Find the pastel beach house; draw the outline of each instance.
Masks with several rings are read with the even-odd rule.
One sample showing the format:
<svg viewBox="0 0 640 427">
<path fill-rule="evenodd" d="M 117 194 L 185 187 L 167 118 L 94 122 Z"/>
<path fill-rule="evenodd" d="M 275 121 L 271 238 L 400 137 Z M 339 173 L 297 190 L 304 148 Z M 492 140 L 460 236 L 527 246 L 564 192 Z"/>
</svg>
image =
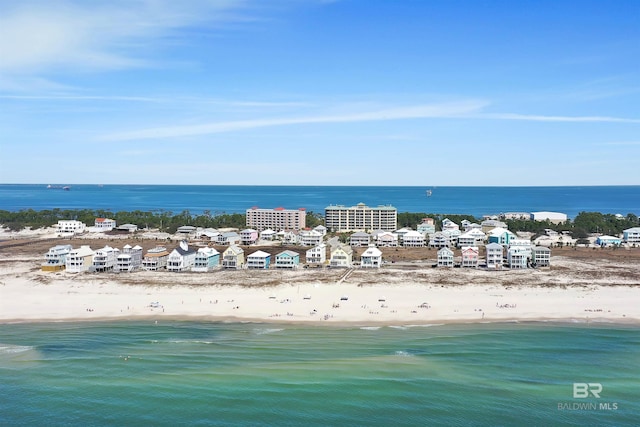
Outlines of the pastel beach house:
<svg viewBox="0 0 640 427">
<path fill-rule="evenodd" d="M 426 237 L 428 235 L 435 233 L 435 222 L 433 218 L 423 218 L 421 223 L 417 225 L 416 230 L 424 236 Z"/>
<path fill-rule="evenodd" d="M 180 272 L 190 270 L 195 263 L 196 251 L 195 249 L 189 247 L 185 241 L 182 241 L 177 248 L 174 249 L 167 258 L 167 271 Z"/>
<path fill-rule="evenodd" d="M 331 252 L 330 265 L 332 267 L 344 268 L 348 268 L 352 267 L 353 263 L 353 249 L 349 246 L 341 244 L 334 248 Z"/>
<path fill-rule="evenodd" d="M 118 256 L 120 251 L 116 248 L 111 247 L 107 245 L 105 247 L 100 249 L 96 251 L 93 257 L 93 269 L 98 272 L 102 272 L 111 271 L 115 268 Z"/>
<path fill-rule="evenodd" d="M 45 261 L 42 265 L 42 271 L 57 271 L 64 270 L 66 265 L 66 260 L 72 249 L 72 245 L 57 245 L 49 249 L 49 250 L 45 255 Z"/>
<path fill-rule="evenodd" d="M 275 255 L 275 268 L 280 269 L 295 269 L 299 267 L 300 256 L 297 252 L 289 250 L 284 251 L 279 253 Z"/>
<path fill-rule="evenodd" d="M 530 260 L 531 251 L 523 246 L 510 246 L 507 251 L 507 261 L 509 268 L 514 269 L 524 269 L 528 267 Z"/>
<path fill-rule="evenodd" d="M 380 231 L 373 234 L 373 239 L 377 247 L 398 247 L 398 236 L 392 232 L 384 231 Z"/>
<path fill-rule="evenodd" d="M 271 258 L 271 254 L 260 250 L 259 250 L 247 256 L 247 269 L 268 269 L 270 265 Z"/>
<path fill-rule="evenodd" d="M 478 247 L 474 246 L 465 246 L 461 248 L 461 267 L 468 267 L 475 268 L 478 266 L 479 256 L 479 251 Z"/>
<path fill-rule="evenodd" d="M 313 265 L 321 265 L 326 263 L 326 244 L 322 243 L 321 244 L 310 249 L 306 251 L 306 263 Z"/>
<path fill-rule="evenodd" d="M 82 245 L 80 248 L 72 250 L 69 254 L 66 259 L 66 271 L 76 273 L 88 271 L 92 266 L 94 251 L 90 247 L 86 245 Z"/>
<path fill-rule="evenodd" d="M 497 243 L 506 246 L 510 244 L 511 240 L 516 238 L 516 235 L 508 230 L 500 227 L 498 227 L 491 230 L 488 235 L 488 239 L 489 243 Z"/>
<path fill-rule="evenodd" d="M 452 250 L 447 247 L 444 247 L 437 251 L 437 267 L 454 267 L 454 254 Z"/>
<path fill-rule="evenodd" d="M 210 271 L 219 265 L 220 261 L 220 254 L 216 249 L 208 247 L 203 248 L 199 248 L 196 254 L 194 264 L 192 271 L 197 272 L 206 272 Z"/>
<path fill-rule="evenodd" d="M 222 257 L 222 267 L 225 269 L 240 269 L 244 267 L 245 262 L 244 253 L 243 249 L 236 245 L 231 245 L 223 252 Z"/>
<path fill-rule="evenodd" d="M 245 229 L 240 232 L 240 236 L 241 244 L 246 245 L 250 245 L 255 244 L 258 239 L 259 235 L 257 230 L 249 228 Z"/>
<path fill-rule="evenodd" d="M 379 249 L 372 245 L 371 245 L 361 254 L 361 261 L 360 266 L 363 268 L 380 268 L 382 264 L 382 253 Z"/>
<path fill-rule="evenodd" d="M 170 253 L 168 252 L 166 248 L 161 246 L 158 246 L 152 249 L 151 249 L 144 255 L 143 262 L 142 266 L 144 270 L 151 271 L 155 271 L 166 268 L 167 260 Z"/>
<path fill-rule="evenodd" d="M 116 267 L 116 271 L 125 272 L 130 272 L 141 268 L 142 264 L 143 254 L 143 250 L 141 246 L 137 245 L 133 247 L 127 244 L 123 248 L 121 252 L 117 256 Z"/>
<path fill-rule="evenodd" d="M 605 247 L 606 246 L 619 246 L 622 242 L 622 238 L 607 235 L 603 235 L 598 237 L 595 242 L 596 244 L 597 245 Z"/>
</svg>

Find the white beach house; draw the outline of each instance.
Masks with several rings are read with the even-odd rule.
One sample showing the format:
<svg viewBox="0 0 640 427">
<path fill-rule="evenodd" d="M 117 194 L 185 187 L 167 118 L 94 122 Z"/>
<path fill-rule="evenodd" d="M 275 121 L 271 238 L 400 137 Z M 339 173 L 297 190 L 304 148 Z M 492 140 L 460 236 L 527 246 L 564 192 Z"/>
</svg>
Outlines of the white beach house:
<svg viewBox="0 0 640 427">
<path fill-rule="evenodd" d="M 365 247 L 369 245 L 371 241 L 371 235 L 365 232 L 354 232 L 349 238 L 349 245 L 353 247 L 361 247 L 365 246 Z"/>
<path fill-rule="evenodd" d="M 487 268 L 492 269 L 498 269 L 502 268 L 503 263 L 504 259 L 504 249 L 502 245 L 498 243 L 490 243 L 485 247 L 486 251 L 486 262 Z"/>
<path fill-rule="evenodd" d="M 532 250 L 532 261 L 536 267 L 546 267 L 550 265 L 551 253 L 551 249 L 547 247 L 539 246 L 535 246 Z"/>
<path fill-rule="evenodd" d="M 58 220 L 57 227 L 57 232 L 61 235 L 71 235 L 84 233 L 86 230 L 86 225 L 80 221 L 74 220 Z"/>
<path fill-rule="evenodd" d="M 627 229 L 623 230 L 623 240 L 627 243 L 637 244 L 640 243 L 640 227 L 634 227 Z"/>
<path fill-rule="evenodd" d="M 94 253 L 93 260 L 93 269 L 98 272 L 103 272 L 110 271 L 114 270 L 117 262 L 117 258 L 120 252 L 119 249 L 111 247 L 107 245 L 106 246 L 98 250 Z"/>
<path fill-rule="evenodd" d="M 247 256 L 247 261 L 246 265 L 248 269 L 269 269 L 271 258 L 271 254 L 260 250 L 254 252 Z"/>
<path fill-rule="evenodd" d="M 361 254 L 361 261 L 360 266 L 363 268 L 380 268 L 382 264 L 382 253 L 379 249 L 372 245 L 371 245 Z"/>
<path fill-rule="evenodd" d="M 527 250 L 527 248 L 522 246 L 510 246 L 507 251 L 507 261 L 509 268 L 514 269 L 523 269 L 527 268 L 530 262 L 531 258 L 531 249 Z"/>
<path fill-rule="evenodd" d="M 379 231 L 373 234 L 373 238 L 374 242 L 377 247 L 398 247 L 398 236 L 392 232 L 384 231 Z"/>
<path fill-rule="evenodd" d="M 451 244 L 451 240 L 449 235 L 445 233 L 441 232 L 437 232 L 429 236 L 429 246 L 435 248 L 440 248 L 449 247 Z"/>
<path fill-rule="evenodd" d="M 437 251 L 437 267 L 454 267 L 454 254 L 452 250 L 447 247 L 444 247 Z"/>
<path fill-rule="evenodd" d="M 193 266 L 195 264 L 196 250 L 188 246 L 187 242 L 182 241 L 177 248 L 174 249 L 167 258 L 167 265 L 166 267 L 168 271 L 179 272 L 190 270 Z"/>
<path fill-rule="evenodd" d="M 66 271 L 71 272 L 81 272 L 88 271 L 92 266 L 94 252 L 89 246 L 83 245 L 77 249 L 73 249 L 69 254 L 66 259 Z"/>
<path fill-rule="evenodd" d="M 141 246 L 137 245 L 133 247 L 127 244 L 123 248 L 121 252 L 117 255 L 117 259 L 116 266 L 115 270 L 122 272 L 130 272 L 139 269 L 142 265 L 143 254 L 143 250 Z"/>
<path fill-rule="evenodd" d="M 479 246 L 483 244 L 487 236 L 479 229 L 473 228 L 468 231 L 462 234 L 458 237 L 457 243 L 458 247 L 469 246 Z"/>
<path fill-rule="evenodd" d="M 320 244 L 323 239 L 323 235 L 319 232 L 315 230 L 301 230 L 298 234 L 298 242 L 303 246 L 316 246 Z"/>
<path fill-rule="evenodd" d="M 326 263 L 326 243 L 321 243 L 321 244 L 310 249 L 306 251 L 306 263 L 312 265 L 322 265 Z"/>
<path fill-rule="evenodd" d="M 100 232 L 110 231 L 115 228 L 116 228 L 116 221 L 112 219 L 108 218 L 96 218 L 94 224 L 94 230 Z"/>
<path fill-rule="evenodd" d="M 417 231 L 410 230 L 405 233 L 403 237 L 402 242 L 403 247 L 423 247 L 425 244 L 425 238 L 423 234 Z"/>
</svg>

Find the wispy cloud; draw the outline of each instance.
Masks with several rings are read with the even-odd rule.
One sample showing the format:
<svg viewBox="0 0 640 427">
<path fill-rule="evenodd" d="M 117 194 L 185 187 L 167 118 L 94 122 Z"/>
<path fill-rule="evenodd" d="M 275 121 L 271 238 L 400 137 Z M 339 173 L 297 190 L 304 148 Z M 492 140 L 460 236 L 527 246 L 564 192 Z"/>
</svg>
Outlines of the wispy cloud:
<svg viewBox="0 0 640 427">
<path fill-rule="evenodd" d="M 154 61 L 149 55 L 148 48 L 152 43 L 157 47 L 178 37 L 175 30 L 206 21 L 209 28 L 239 19 L 238 11 L 247 3 L 241 0 L 191 0 L 183 3 L 170 0 L 115 0 L 108 2 L 78 1 L 54 2 L 43 0 L 26 0 L 0 3 L 0 74 L 11 75 L 17 78 L 27 75 L 40 76 L 44 73 L 60 70 L 113 70 L 152 65 Z"/>
<path fill-rule="evenodd" d="M 484 119 L 505 120 L 533 121 L 544 122 L 597 122 L 620 123 L 640 123 L 640 119 L 624 118 L 605 116 L 559 116 L 533 115 L 509 113 L 487 113 L 469 117 L 474 118 Z"/>
<path fill-rule="evenodd" d="M 419 105 L 388 108 L 339 114 L 316 115 L 314 116 L 277 118 L 216 122 L 194 125 L 162 127 L 144 129 L 110 134 L 102 136 L 99 140 L 120 141 L 172 138 L 220 133 L 257 128 L 303 124 L 340 123 L 399 120 L 423 118 L 447 118 L 467 115 L 478 111 L 485 106 L 485 102 L 473 100 L 451 103 Z"/>
</svg>

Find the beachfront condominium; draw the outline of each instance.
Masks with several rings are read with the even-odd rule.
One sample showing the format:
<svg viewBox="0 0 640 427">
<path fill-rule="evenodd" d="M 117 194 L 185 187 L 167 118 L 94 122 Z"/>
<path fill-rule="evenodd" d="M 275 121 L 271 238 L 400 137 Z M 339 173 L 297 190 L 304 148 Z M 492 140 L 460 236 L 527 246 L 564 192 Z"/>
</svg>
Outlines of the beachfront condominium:
<svg viewBox="0 0 640 427">
<path fill-rule="evenodd" d="M 358 205 L 350 207 L 342 205 L 331 205 L 325 208 L 325 225 L 327 229 L 334 232 L 349 231 L 361 231 L 372 230 L 393 231 L 397 229 L 397 209 L 391 205 L 374 207 L 368 207 L 363 203 L 359 203 Z"/>
<path fill-rule="evenodd" d="M 246 226 L 260 231 L 268 229 L 279 230 L 300 230 L 306 228 L 306 208 L 292 209 L 286 209 L 282 207 L 278 207 L 274 209 L 262 209 L 257 207 L 253 207 L 246 210 Z"/>
</svg>

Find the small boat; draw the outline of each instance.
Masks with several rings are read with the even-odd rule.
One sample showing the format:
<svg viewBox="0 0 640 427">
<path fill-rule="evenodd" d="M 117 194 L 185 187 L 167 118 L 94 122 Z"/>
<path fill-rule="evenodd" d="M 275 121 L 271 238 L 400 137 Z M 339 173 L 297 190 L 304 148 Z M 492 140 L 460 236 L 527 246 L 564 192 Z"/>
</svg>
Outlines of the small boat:
<svg viewBox="0 0 640 427">
<path fill-rule="evenodd" d="M 433 190 L 430 189 L 426 190 L 426 193 L 427 197 L 431 197 L 432 195 L 432 191 Z"/>
<path fill-rule="evenodd" d="M 69 191 L 71 187 L 69 186 L 65 186 L 61 188 L 64 189 L 62 190 Z"/>
</svg>

